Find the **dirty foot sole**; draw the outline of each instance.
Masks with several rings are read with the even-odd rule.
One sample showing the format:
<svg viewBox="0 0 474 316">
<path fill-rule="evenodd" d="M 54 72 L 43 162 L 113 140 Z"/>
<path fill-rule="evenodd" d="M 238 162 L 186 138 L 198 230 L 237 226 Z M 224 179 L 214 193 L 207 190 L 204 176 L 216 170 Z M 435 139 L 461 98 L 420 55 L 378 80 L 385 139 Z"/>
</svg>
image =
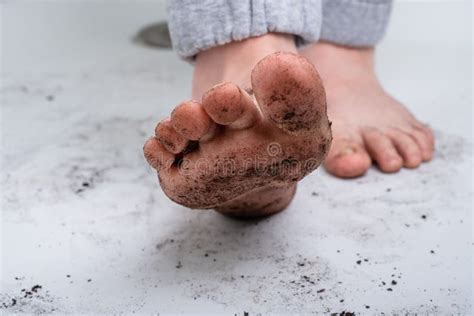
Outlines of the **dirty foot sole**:
<svg viewBox="0 0 474 316">
<path fill-rule="evenodd" d="M 319 166 L 328 152 L 332 140 L 330 125 L 326 112 L 326 97 L 319 75 L 312 64 L 302 57 L 291 53 L 273 53 L 260 61 L 254 68 L 251 74 L 252 89 L 246 91 L 233 83 L 225 82 L 215 86 L 206 92 L 201 101 L 186 101 L 177 106 L 169 117 L 159 122 L 155 130 L 155 136 L 149 139 L 144 146 L 144 154 L 150 165 L 158 171 L 160 185 L 167 196 L 175 202 L 191 208 L 214 209 L 221 213 L 238 217 L 251 217 L 266 216 L 283 210 L 292 201 L 296 188 L 296 183 Z"/>
</svg>

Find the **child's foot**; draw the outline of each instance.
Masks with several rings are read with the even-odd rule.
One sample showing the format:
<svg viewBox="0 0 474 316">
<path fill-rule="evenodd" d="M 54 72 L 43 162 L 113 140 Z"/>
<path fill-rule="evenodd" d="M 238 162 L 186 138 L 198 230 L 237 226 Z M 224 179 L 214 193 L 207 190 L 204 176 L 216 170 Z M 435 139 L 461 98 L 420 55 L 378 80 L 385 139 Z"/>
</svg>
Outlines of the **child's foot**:
<svg viewBox="0 0 474 316">
<path fill-rule="evenodd" d="M 354 177 L 362 175 L 374 161 L 383 172 L 397 172 L 401 167 L 416 168 L 424 161 L 428 161 L 432 158 L 434 146 L 434 139 L 431 130 L 425 125 L 421 123 L 400 103 L 384 91 L 375 75 L 373 61 L 373 49 L 356 49 L 346 48 L 326 43 L 320 43 L 311 45 L 302 50 L 301 54 L 310 60 L 317 68 L 323 80 L 327 95 L 329 117 L 333 123 L 332 127 L 334 139 L 329 153 L 325 161 L 326 170 L 339 177 Z"/>
<path fill-rule="evenodd" d="M 217 69 L 233 76 L 247 91 L 233 83 L 227 82 L 230 78 L 226 75 L 221 76 L 223 83 L 214 86 L 205 92 L 200 101 L 186 101 L 175 108 L 170 117 L 160 122 L 156 129 L 156 136 L 147 141 L 143 150 L 149 163 L 158 170 L 160 183 L 166 195 L 177 203 L 193 208 L 213 208 L 225 214 L 244 217 L 268 215 L 284 209 L 292 199 L 296 188 L 296 183 L 313 170 L 322 162 L 329 148 L 331 140 L 330 124 L 326 114 L 325 92 L 315 68 L 306 59 L 291 53 L 273 53 L 259 61 L 250 74 L 250 70 L 258 60 L 249 60 L 247 66 L 240 63 L 239 56 L 234 56 L 229 65 L 223 65 L 223 60 L 213 59 L 222 66 Z M 195 75 L 194 97 L 198 97 L 203 91 L 195 86 L 205 87 L 204 79 L 213 85 L 219 76 L 208 72 L 217 71 L 212 66 L 213 58 L 207 59 L 204 55 L 202 60 L 197 59 L 196 72 L 203 68 L 202 63 L 208 65 L 204 69 L 207 73 L 199 79 L 200 74 Z M 241 51 L 246 56 L 252 56 L 248 48 Z M 267 50 L 260 48 L 253 56 L 261 54 Z M 251 81 L 251 87 L 246 83 Z"/>
</svg>

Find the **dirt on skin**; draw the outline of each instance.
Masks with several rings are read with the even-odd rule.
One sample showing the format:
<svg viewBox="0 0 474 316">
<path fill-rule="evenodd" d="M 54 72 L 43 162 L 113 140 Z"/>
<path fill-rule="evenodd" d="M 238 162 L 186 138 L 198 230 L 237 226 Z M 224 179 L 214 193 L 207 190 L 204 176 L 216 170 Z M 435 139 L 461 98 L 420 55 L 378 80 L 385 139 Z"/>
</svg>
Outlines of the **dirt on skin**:
<svg viewBox="0 0 474 316">
<path fill-rule="evenodd" d="M 296 183 L 313 171 L 323 162 L 332 141 L 330 123 L 327 117 L 325 92 L 316 69 L 305 58 L 289 53 L 274 53 L 261 60 L 251 72 L 252 92 L 263 114 L 253 121 L 251 115 L 257 115 L 256 105 L 244 91 L 230 84 L 221 84 L 208 91 L 203 98 L 203 106 L 215 122 L 211 124 L 207 119 L 203 119 L 209 131 L 212 124 L 217 124 L 211 139 L 197 143 L 190 147 L 182 136 L 173 129 L 177 126 L 181 132 L 189 135 L 202 134 L 204 130 L 196 131 L 191 117 L 186 117 L 186 110 L 182 103 L 172 114 L 171 121 L 177 112 L 189 122 L 189 128 L 184 124 L 173 123 L 166 119 L 159 123 L 156 130 L 156 138 L 174 157 L 174 162 L 170 167 L 159 169 L 159 182 L 166 195 L 179 204 L 192 208 L 215 209 L 224 214 L 241 217 L 265 216 L 282 210 L 292 201 L 296 188 Z M 145 145 L 144 152 L 148 161 L 153 165 L 155 152 L 150 152 L 150 146 Z M 197 104 L 188 101 L 189 111 Z M 231 127 L 218 124 L 235 124 L 239 127 Z M 253 125 L 247 126 L 250 121 Z"/>
</svg>

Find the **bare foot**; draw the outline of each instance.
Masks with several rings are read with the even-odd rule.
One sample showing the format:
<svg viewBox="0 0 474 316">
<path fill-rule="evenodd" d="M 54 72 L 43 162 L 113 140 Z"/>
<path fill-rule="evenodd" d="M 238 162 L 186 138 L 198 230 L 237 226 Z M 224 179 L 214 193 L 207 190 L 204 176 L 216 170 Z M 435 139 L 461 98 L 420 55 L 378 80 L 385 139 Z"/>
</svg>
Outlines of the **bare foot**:
<svg viewBox="0 0 474 316">
<path fill-rule="evenodd" d="M 268 35 L 262 37 L 222 46 L 198 55 L 194 79 L 193 97 L 201 101 L 187 101 L 177 106 L 168 118 L 161 121 L 156 128 L 156 136 L 148 140 L 144 147 L 144 154 L 150 164 L 158 170 L 160 184 L 166 195 L 177 203 L 193 208 L 213 208 L 224 214 L 242 217 L 250 217 L 267 215 L 283 210 L 292 200 L 298 181 L 318 167 L 325 157 L 331 142 L 330 124 L 327 118 L 325 93 L 315 68 L 304 58 L 292 53 L 272 52 L 278 50 L 295 51 L 292 39 L 276 35 Z"/>
<path fill-rule="evenodd" d="M 430 129 L 419 121 L 400 103 L 383 90 L 376 76 L 374 69 L 374 54 L 373 49 L 355 49 L 338 46 L 327 43 L 311 44 L 300 52 L 316 66 L 323 80 L 327 95 L 329 117 L 333 123 L 332 127 L 334 139 L 329 153 L 325 161 L 325 166 L 328 171 L 337 176 L 345 178 L 360 176 L 365 173 L 373 161 L 377 164 L 380 170 L 387 173 L 396 172 L 403 167 L 410 168 L 416 168 L 424 161 L 428 161 L 432 158 L 434 146 L 434 138 Z"/>
</svg>

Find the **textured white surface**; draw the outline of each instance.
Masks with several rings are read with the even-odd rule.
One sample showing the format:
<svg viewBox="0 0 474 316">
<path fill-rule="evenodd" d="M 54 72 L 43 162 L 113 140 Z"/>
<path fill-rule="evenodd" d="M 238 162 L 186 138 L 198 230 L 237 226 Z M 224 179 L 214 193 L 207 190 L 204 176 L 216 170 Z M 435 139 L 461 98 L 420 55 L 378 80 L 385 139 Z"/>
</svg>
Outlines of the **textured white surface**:
<svg viewBox="0 0 474 316">
<path fill-rule="evenodd" d="M 469 2 L 403 3 L 396 6 L 390 32 L 378 51 L 380 74 L 387 88 L 409 105 L 414 113 L 431 124 L 437 131 L 437 149 L 434 161 L 415 170 L 404 170 L 394 175 L 385 175 L 372 168 L 364 178 L 346 181 L 331 177 L 321 169 L 303 181 L 291 206 L 283 213 L 259 222 L 237 222 L 210 211 L 193 211 L 171 203 L 158 188 L 156 178 L 142 157 L 141 147 L 157 121 L 189 94 L 191 67 L 178 60 L 171 51 L 159 51 L 131 44 L 130 37 L 143 25 L 164 17 L 162 2 L 25 2 L 2 2 L 2 73 L 1 100 L 2 166 L 1 170 L 2 220 L 0 312 L 115 313 L 253 313 L 336 312 L 347 311 L 367 313 L 470 313 L 472 309 L 472 84 L 471 10 Z M 30 294 L 24 293 L 37 284 L 43 287 Z"/>
</svg>

